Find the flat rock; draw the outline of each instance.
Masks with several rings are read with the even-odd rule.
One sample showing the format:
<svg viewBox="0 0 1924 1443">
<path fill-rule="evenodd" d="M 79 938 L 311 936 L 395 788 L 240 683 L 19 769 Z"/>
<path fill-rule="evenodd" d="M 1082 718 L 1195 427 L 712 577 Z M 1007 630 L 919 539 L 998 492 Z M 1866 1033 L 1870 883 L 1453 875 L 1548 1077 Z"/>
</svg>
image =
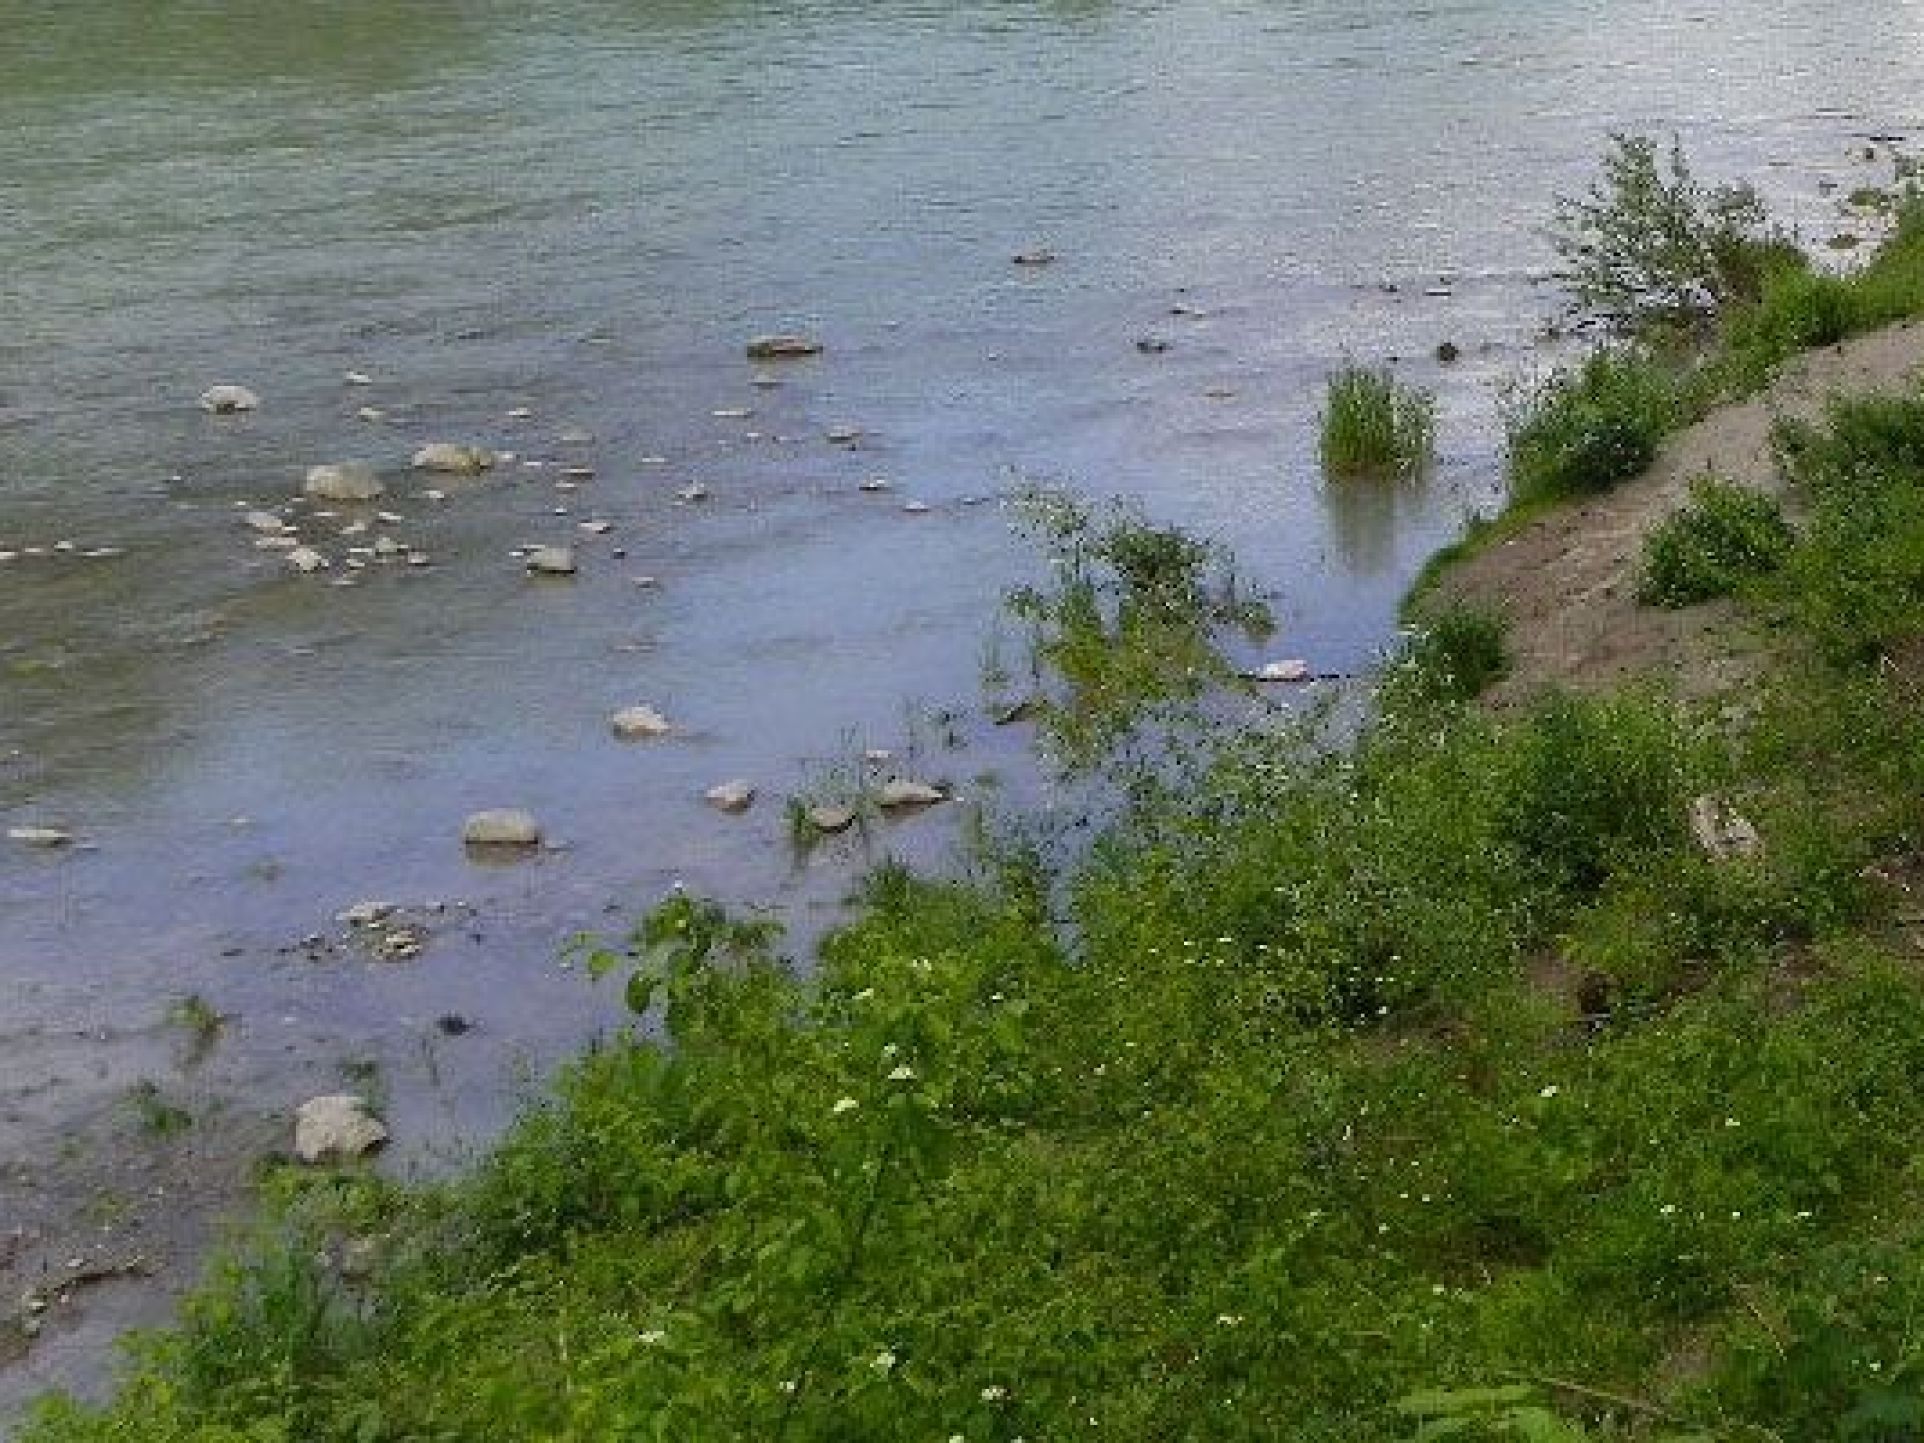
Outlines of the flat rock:
<svg viewBox="0 0 1924 1443">
<path fill-rule="evenodd" d="M 295 1114 L 294 1151 L 301 1161 L 311 1164 L 354 1160 L 381 1146 L 390 1137 L 387 1128 L 373 1114 L 366 1099 L 351 1093 L 312 1098 L 300 1105 Z"/>
<path fill-rule="evenodd" d="M 229 414 L 257 410 L 260 405 L 260 397 L 246 386 L 222 383 L 211 386 L 198 397 L 201 408 L 213 414 Z"/>
<path fill-rule="evenodd" d="M 62 829 L 44 826 L 24 825 L 9 828 L 7 834 L 9 840 L 25 845 L 45 849 L 61 848 L 70 845 L 73 840 L 72 834 Z"/>
<path fill-rule="evenodd" d="M 1755 856 L 1762 849 L 1762 840 L 1754 825 L 1724 800 L 1710 795 L 1700 795 L 1692 800 L 1687 811 L 1691 834 L 1699 846 L 1713 861 L 1724 862 Z"/>
<path fill-rule="evenodd" d="M 497 458 L 494 452 L 477 446 L 445 442 L 435 442 L 422 446 L 414 454 L 410 462 L 415 469 L 454 474 L 472 475 L 494 467 Z"/>
<path fill-rule="evenodd" d="M 545 545 L 532 548 L 524 557 L 524 565 L 529 572 L 538 575 L 571 576 L 576 573 L 577 567 L 573 549 L 565 545 Z"/>
<path fill-rule="evenodd" d="M 462 832 L 462 840 L 466 846 L 489 848 L 500 847 L 524 848 L 538 846 L 542 839 L 542 830 L 536 818 L 529 812 L 519 809 L 491 809 L 472 814 L 465 821 Z"/>
<path fill-rule="evenodd" d="M 899 810 L 937 805 L 949 800 L 948 793 L 941 788 L 915 780 L 894 779 L 884 783 L 877 791 L 875 798 L 877 805 L 885 810 Z"/>
<path fill-rule="evenodd" d="M 326 556 L 313 548 L 305 546 L 298 546 L 286 552 L 285 557 L 288 564 L 304 574 L 311 574 L 328 568 L 330 564 Z"/>
<path fill-rule="evenodd" d="M 245 513 L 242 519 L 244 524 L 253 531 L 270 536 L 278 536 L 288 531 L 290 527 L 284 518 L 272 513 L 256 510 Z"/>
<path fill-rule="evenodd" d="M 360 462 L 339 462 L 312 466 L 307 470 L 303 487 L 304 494 L 313 499 L 343 502 L 369 502 L 385 494 L 385 487 L 371 466 Z"/>
<path fill-rule="evenodd" d="M 857 817 L 856 809 L 847 805 L 835 804 L 819 804 L 808 808 L 806 818 L 811 827 L 822 834 L 836 834 L 848 830 L 854 823 Z"/>
<path fill-rule="evenodd" d="M 751 359 L 761 360 L 801 358 L 820 354 L 824 348 L 821 342 L 811 337 L 798 334 L 771 334 L 753 338 L 746 343 L 746 354 Z"/>
<path fill-rule="evenodd" d="M 755 786 L 745 780 L 736 779 L 722 783 L 708 790 L 703 797 L 708 804 L 725 813 L 737 814 L 747 811 L 752 805 L 757 794 Z"/>
<path fill-rule="evenodd" d="M 654 708 L 646 705 L 637 705 L 619 709 L 611 717 L 611 728 L 615 736 L 623 740 L 641 740 L 659 738 L 670 734 L 673 728 L 666 718 Z"/>
</svg>

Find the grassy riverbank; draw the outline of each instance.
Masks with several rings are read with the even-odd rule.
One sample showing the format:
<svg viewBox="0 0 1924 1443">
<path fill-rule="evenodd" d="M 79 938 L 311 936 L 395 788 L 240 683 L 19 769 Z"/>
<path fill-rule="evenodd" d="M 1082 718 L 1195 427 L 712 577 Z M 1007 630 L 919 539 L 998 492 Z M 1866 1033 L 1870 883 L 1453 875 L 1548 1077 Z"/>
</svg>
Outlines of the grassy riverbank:
<svg viewBox="0 0 1924 1443">
<path fill-rule="evenodd" d="M 1343 748 L 1315 723 L 1160 719 L 1172 731 L 1076 733 L 1108 765 L 1113 797 L 1072 852 L 990 837 L 971 875 L 937 883 L 886 871 L 807 977 L 777 961 L 768 933 L 677 896 L 624 944 L 585 957 L 654 1026 L 583 1056 L 470 1177 L 437 1189 L 398 1189 L 361 1174 L 287 1176 L 261 1243 L 202 1292 L 178 1331 L 148 1341 L 118 1402 L 100 1413 L 56 1404 L 27 1433 L 33 1443 L 665 1438 L 678 1440 L 1611 1438 L 1902 1439 L 1924 1430 L 1924 838 L 1924 402 L 1913 393 L 1808 424 L 1784 448 L 1799 525 L 1787 548 L 1744 573 L 1737 607 L 1771 635 L 1773 664 L 1736 692 L 1688 706 L 1646 686 L 1539 698 L 1496 715 L 1476 700 L 1503 667 L 1497 628 L 1470 612 L 1439 612 L 1381 677 L 1374 720 Z M 1203 551 L 1126 520 L 1058 569 L 1058 591 L 1023 598 L 1075 701 L 1121 676 L 1151 695 L 1165 663 L 1193 678 L 1214 628 L 1250 621 Z M 1857 286 L 1924 298 L 1924 227 L 1907 224 Z M 1616 436 L 1641 424 L 1631 385 L 1593 399 Z M 1742 353 L 1737 329 L 1702 376 Z"/>
</svg>

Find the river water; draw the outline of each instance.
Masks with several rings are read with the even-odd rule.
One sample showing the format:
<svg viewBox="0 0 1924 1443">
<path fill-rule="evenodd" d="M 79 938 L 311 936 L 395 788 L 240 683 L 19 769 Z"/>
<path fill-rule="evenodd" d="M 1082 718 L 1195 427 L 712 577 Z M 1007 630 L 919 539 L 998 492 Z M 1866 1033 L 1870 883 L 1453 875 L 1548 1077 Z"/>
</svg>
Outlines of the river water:
<svg viewBox="0 0 1924 1443">
<path fill-rule="evenodd" d="M 982 720 L 979 676 L 1003 589 L 1036 569 L 997 500 L 1028 478 L 1119 496 L 1228 544 L 1279 603 L 1282 654 L 1348 672 L 1381 649 L 1415 566 L 1497 495 L 1494 383 L 1540 361 L 1550 199 L 1582 186 L 1610 128 L 1675 130 L 1709 176 L 1751 175 L 1812 239 L 1839 228 L 1835 192 L 1890 177 L 1865 140 L 1919 124 L 1924 2 L 1857 7 L 1846 23 L 1831 0 L 1342 0 L 927 3 L 923 0 L 374 0 L 0 3 L 0 551 L 75 546 L 0 563 L 0 823 L 70 826 L 86 845 L 57 854 L 0 847 L 0 1025 L 10 1057 L 3 1128 L 56 1123 L 62 1092 L 35 1072 L 33 1038 L 150 1031 L 169 998 L 196 991 L 236 1018 L 226 1045 L 268 1079 L 289 1051 L 385 1056 L 403 1140 L 480 1135 L 512 1105 L 509 1059 L 545 1064 L 611 1015 L 553 956 L 573 928 L 616 924 L 675 880 L 819 921 L 864 862 L 900 846 L 939 862 L 949 825 L 932 815 L 793 859 L 780 799 L 870 746 L 978 796 L 1021 770 L 1020 739 Z M 1387 360 L 1440 393 L 1441 464 L 1422 487 L 1326 489 L 1314 465 L 1320 378 L 1347 357 Z M 304 578 L 252 543 L 239 511 L 287 501 L 309 463 L 351 458 L 382 466 L 399 521 L 374 526 L 431 555 L 430 567 L 372 567 L 343 588 L 345 540 L 309 521 L 335 570 Z M 382 966 L 339 948 L 334 913 L 363 898 L 453 904 L 418 962 Z M 477 868 L 457 845 L 461 817 L 480 806 L 530 806 L 564 848 L 510 868 Z M 485 442 L 522 458 L 430 501 L 406 457 L 428 439 Z M 607 735 L 611 709 L 655 703 L 687 734 L 625 747 Z M 582 571 L 572 582 L 531 583 L 511 547 L 573 539 Z M 743 340 L 776 329 L 819 335 L 819 359 L 751 366 Z M 477 1027 L 433 1056 L 429 1088 L 409 1048 L 450 1011 Z M 256 388 L 258 413 L 211 418 L 194 399 L 218 380 Z M 747 817 L 721 817 L 700 794 L 737 774 L 764 789 Z"/>
</svg>

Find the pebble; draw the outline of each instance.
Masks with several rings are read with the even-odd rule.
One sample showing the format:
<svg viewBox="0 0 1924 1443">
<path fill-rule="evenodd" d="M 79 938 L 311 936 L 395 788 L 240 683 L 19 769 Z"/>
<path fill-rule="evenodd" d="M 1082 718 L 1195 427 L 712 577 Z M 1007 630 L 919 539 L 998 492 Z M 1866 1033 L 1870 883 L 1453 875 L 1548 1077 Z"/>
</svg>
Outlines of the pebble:
<svg viewBox="0 0 1924 1443">
<path fill-rule="evenodd" d="M 1255 674 L 1255 680 L 1261 682 L 1284 683 L 1296 683 L 1309 680 L 1312 674 L 1309 664 L 1304 660 L 1292 658 L 1268 662 L 1261 666 Z"/>
<path fill-rule="evenodd" d="M 425 499 L 438 502 L 447 500 L 447 493 L 439 489 L 426 489 L 421 494 Z"/>
<path fill-rule="evenodd" d="M 410 459 L 414 469 L 472 475 L 491 468 L 495 465 L 496 457 L 492 451 L 476 446 L 445 442 L 436 442 L 421 446 Z"/>
<path fill-rule="evenodd" d="M 315 499 L 346 502 L 367 502 L 384 495 L 385 489 L 372 467 L 360 462 L 341 462 L 312 466 L 307 470 L 303 487 L 304 494 Z"/>
<path fill-rule="evenodd" d="M 850 425 L 838 425 L 826 429 L 825 439 L 832 444 L 852 446 L 860 442 L 864 434 L 863 429 Z"/>
<path fill-rule="evenodd" d="M 909 514 L 927 514 L 931 509 L 928 503 L 918 500 L 909 500 L 902 505 L 902 511 Z"/>
<path fill-rule="evenodd" d="M 212 386 L 201 394 L 199 401 L 201 408 L 213 414 L 229 414 L 257 410 L 260 405 L 260 398 L 255 392 L 244 386 L 223 383 Z"/>
<path fill-rule="evenodd" d="M 1057 258 L 1054 252 L 1045 248 L 1037 248 L 1018 252 L 1012 258 L 1012 263 L 1018 266 L 1037 267 L 1052 264 Z"/>
<path fill-rule="evenodd" d="M 343 383 L 354 386 L 369 386 L 373 384 L 373 378 L 368 374 L 355 370 L 350 370 L 343 373 Z"/>
<path fill-rule="evenodd" d="M 358 1096 L 345 1094 L 312 1098 L 296 1109 L 294 1151 L 301 1161 L 312 1164 L 330 1161 L 348 1161 L 362 1156 L 388 1140 L 388 1130 L 372 1113 L 366 1100 Z"/>
<path fill-rule="evenodd" d="M 404 524 L 406 518 L 401 514 L 390 511 L 377 511 L 375 515 L 375 519 L 386 525 L 397 525 Z"/>
<path fill-rule="evenodd" d="M 286 558 L 289 565 L 305 574 L 310 574 L 327 568 L 330 564 L 325 556 L 311 547 L 299 546 L 288 552 Z"/>
<path fill-rule="evenodd" d="M 835 834 L 845 831 L 854 824 L 858 813 L 853 807 L 837 804 L 819 804 L 808 809 L 806 817 L 810 825 L 820 832 L 826 834 Z"/>
<path fill-rule="evenodd" d="M 859 484 L 859 490 L 870 493 L 877 493 L 886 492 L 892 489 L 893 483 L 889 478 L 877 476 L 864 479 Z"/>
<path fill-rule="evenodd" d="M 746 780 L 736 779 L 712 787 L 703 795 L 708 804 L 725 813 L 738 814 L 745 812 L 752 806 L 756 796 L 756 788 Z"/>
<path fill-rule="evenodd" d="M 595 468 L 584 465 L 571 465 L 562 470 L 563 477 L 574 481 L 591 480 L 596 476 Z"/>
<path fill-rule="evenodd" d="M 603 535 L 612 530 L 613 523 L 606 520 L 592 520 L 578 523 L 578 529 L 584 532 L 595 535 Z"/>
<path fill-rule="evenodd" d="M 615 736 L 623 740 L 640 740 L 657 738 L 669 735 L 673 729 L 670 723 L 659 711 L 647 705 L 636 705 L 617 710 L 611 718 L 611 728 Z"/>
<path fill-rule="evenodd" d="M 572 548 L 564 545 L 541 545 L 533 548 L 525 554 L 525 568 L 532 573 L 544 575 L 569 576 L 576 574 L 577 567 Z"/>
<path fill-rule="evenodd" d="M 379 407 L 367 406 L 357 409 L 356 418 L 364 422 L 377 423 L 385 420 L 387 413 Z"/>
<path fill-rule="evenodd" d="M 896 779 L 884 783 L 876 792 L 876 804 L 885 810 L 898 810 L 932 806 L 948 801 L 948 793 L 942 789 L 919 781 Z"/>
<path fill-rule="evenodd" d="M 534 414 L 531 408 L 519 406 L 508 409 L 505 413 L 506 419 L 519 420 L 531 418 Z"/>
<path fill-rule="evenodd" d="M 462 832 L 462 840 L 466 846 L 487 848 L 502 847 L 533 847 L 541 844 L 542 829 L 532 813 L 519 809 L 491 809 L 472 814 L 465 821 Z"/>
<path fill-rule="evenodd" d="M 592 444 L 596 437 L 589 431 L 578 429 L 571 429 L 561 432 L 557 439 L 559 444 L 569 446 L 579 446 Z"/>
<path fill-rule="evenodd" d="M 7 836 L 9 840 L 25 845 L 45 849 L 61 848 L 70 845 L 73 840 L 72 834 L 62 829 L 42 826 L 25 825 L 8 828 Z"/>
<path fill-rule="evenodd" d="M 820 354 L 824 348 L 820 341 L 808 336 L 797 334 L 772 334 L 755 337 L 748 341 L 745 348 L 748 358 L 761 360 L 802 358 Z"/>
<path fill-rule="evenodd" d="M 257 550 L 291 551 L 297 549 L 301 544 L 297 536 L 290 534 L 256 537 L 254 544 Z"/>
<path fill-rule="evenodd" d="M 271 536 L 278 536 L 292 529 L 283 518 L 272 513 L 256 510 L 247 512 L 242 518 L 245 525 L 256 532 Z"/>
<path fill-rule="evenodd" d="M 715 419 L 747 419 L 753 415 L 752 409 L 744 407 L 716 408 L 710 413 Z"/>
<path fill-rule="evenodd" d="M 707 487 L 701 483 L 693 483 L 680 490 L 677 494 L 680 501 L 687 503 L 695 503 L 704 501 L 709 498 L 710 493 Z"/>
<path fill-rule="evenodd" d="M 1170 348 L 1170 342 L 1164 338 L 1152 336 L 1147 336 L 1138 339 L 1135 343 L 1136 349 L 1143 354 L 1161 354 L 1167 352 Z"/>
</svg>

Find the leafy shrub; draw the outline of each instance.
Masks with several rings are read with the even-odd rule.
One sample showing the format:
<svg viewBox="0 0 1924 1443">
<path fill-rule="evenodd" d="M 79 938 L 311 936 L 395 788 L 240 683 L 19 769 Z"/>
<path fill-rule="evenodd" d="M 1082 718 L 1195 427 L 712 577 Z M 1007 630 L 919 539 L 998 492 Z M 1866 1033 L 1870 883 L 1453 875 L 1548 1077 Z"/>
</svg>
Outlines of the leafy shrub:
<svg viewBox="0 0 1924 1443">
<path fill-rule="evenodd" d="M 1426 618 L 1410 636 L 1391 674 L 1392 687 L 1422 702 L 1459 702 L 1474 699 L 1508 672 L 1510 664 L 1503 617 L 1489 609 L 1467 605 L 1454 605 Z"/>
<path fill-rule="evenodd" d="M 1706 189 L 1694 179 L 1680 146 L 1674 142 L 1666 159 L 1648 137 L 1613 134 L 1600 178 L 1583 197 L 1560 199 L 1550 237 L 1564 268 L 1561 275 L 1579 307 L 1631 334 L 1659 327 L 1687 328 L 1708 321 L 1734 301 L 1756 297 L 1771 274 L 1796 254 L 1769 231 L 1766 212 L 1755 191 L 1747 185 Z"/>
<path fill-rule="evenodd" d="M 1598 348 L 1579 364 L 1558 369 L 1535 384 L 1512 390 L 1504 407 L 1513 500 L 1526 503 L 1602 490 L 1644 471 L 1655 458 L 1661 439 L 1685 419 L 1689 409 L 1683 383 L 1674 370 L 1645 350 Z"/>
<path fill-rule="evenodd" d="M 1428 466 L 1434 457 L 1435 403 L 1432 394 L 1396 380 L 1389 372 L 1350 366 L 1330 375 L 1321 425 L 1321 458 L 1326 471 L 1335 476 L 1412 476 Z"/>
<path fill-rule="evenodd" d="M 1812 512 L 1802 540 L 1791 554 L 1781 593 L 1786 604 L 1833 658 L 1861 663 L 1886 655 L 1924 634 L 1919 604 L 1924 602 L 1924 397 L 1901 394 L 1853 398 L 1833 403 L 1824 424 L 1784 423 L 1776 434 L 1778 458 L 1788 480 L 1809 498 Z"/>
<path fill-rule="evenodd" d="M 1689 502 L 1658 525 L 1645 539 L 1638 596 L 1646 604 L 1675 609 L 1731 594 L 1750 579 L 1776 571 L 1787 560 L 1796 539 L 1775 498 L 1707 476 L 1692 484 Z"/>
</svg>

